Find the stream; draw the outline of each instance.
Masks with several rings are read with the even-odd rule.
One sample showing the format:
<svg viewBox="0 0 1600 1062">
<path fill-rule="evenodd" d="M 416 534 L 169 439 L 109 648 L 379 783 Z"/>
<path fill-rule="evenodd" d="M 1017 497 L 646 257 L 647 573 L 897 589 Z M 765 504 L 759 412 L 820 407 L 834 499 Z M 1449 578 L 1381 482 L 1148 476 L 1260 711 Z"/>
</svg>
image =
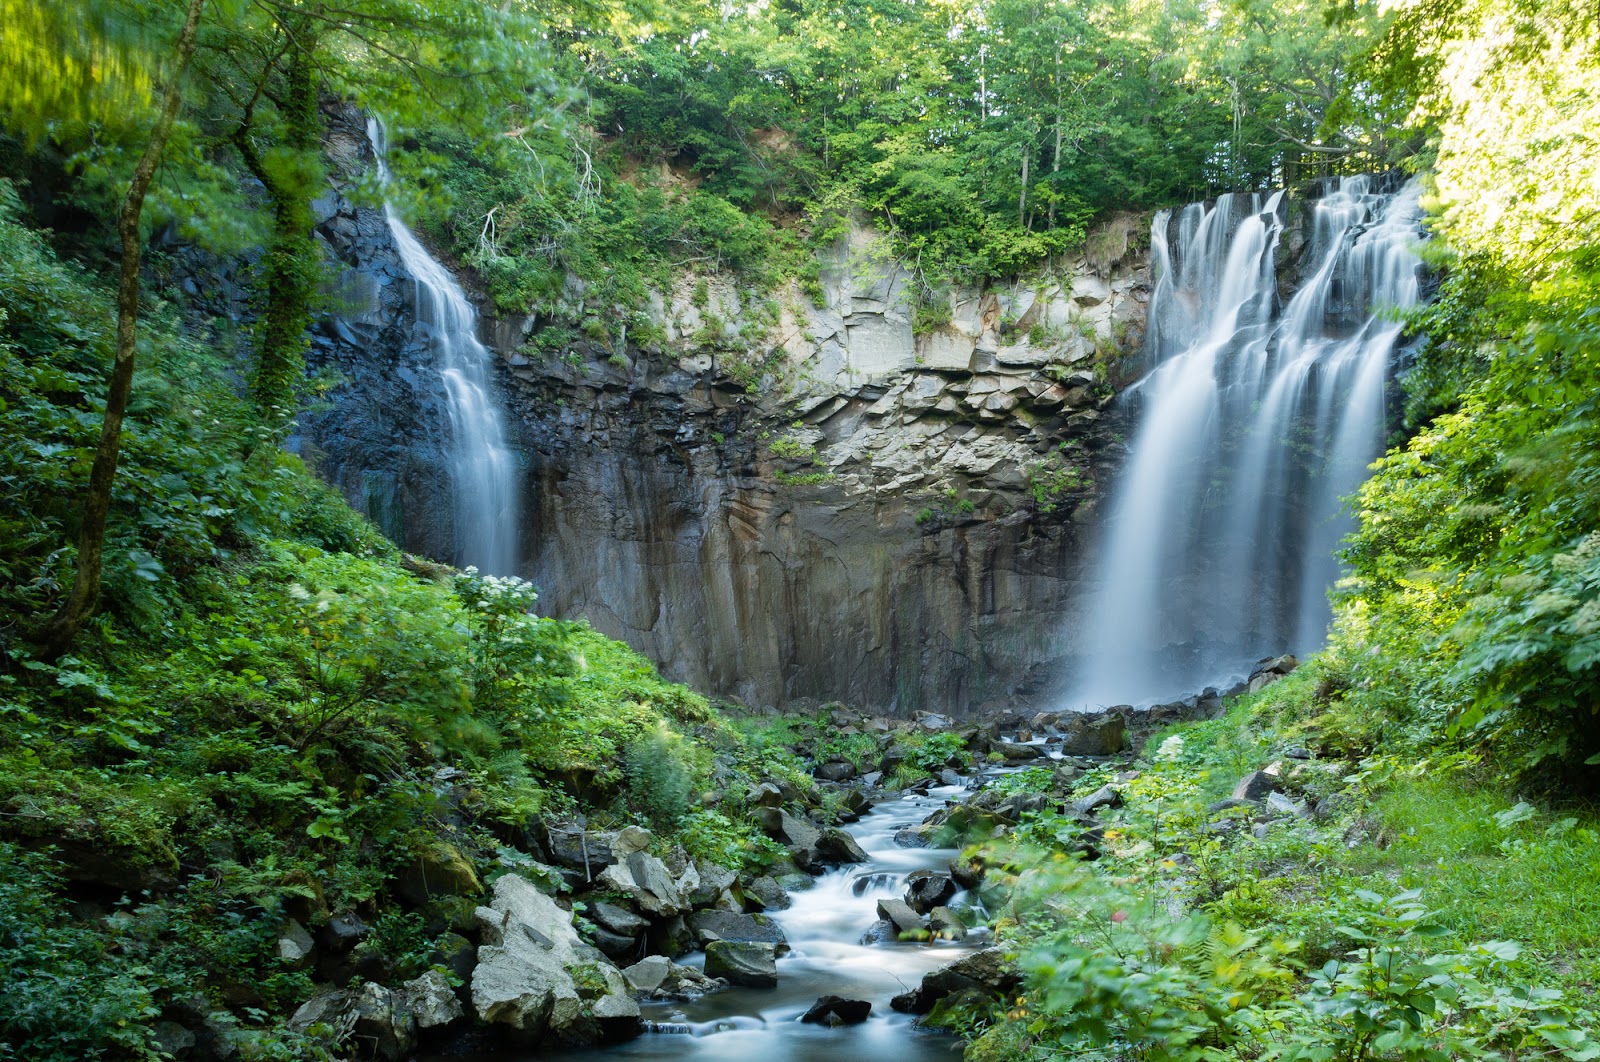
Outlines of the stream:
<svg viewBox="0 0 1600 1062">
<path fill-rule="evenodd" d="M 913 1017 L 890 1010 L 890 998 L 915 988 L 926 973 L 986 944 L 988 930 L 972 930 L 964 942 L 861 944 L 862 935 L 877 922 L 877 901 L 902 896 L 906 874 L 925 869 L 944 871 L 958 850 L 899 847 L 893 835 L 970 792 L 965 786 L 945 786 L 881 803 L 848 828 L 869 857 L 869 862 L 829 870 L 809 889 L 792 893 L 792 907 L 771 915 L 787 935 L 792 951 L 778 960 L 778 986 L 767 989 L 732 987 L 691 1002 L 641 1003 L 646 1027 L 657 1029 L 621 1045 L 570 1051 L 510 1052 L 473 1056 L 478 1062 L 520 1062 L 524 1059 L 560 1059 L 566 1062 L 607 1062 L 624 1059 L 691 1059 L 697 1062 L 827 1062 L 841 1058 L 891 1058 L 899 1062 L 945 1062 L 962 1057 L 958 1039 L 912 1025 Z M 799 1022 L 800 1016 L 823 994 L 871 1001 L 871 1015 L 863 1024 L 835 1028 Z M 703 965 L 702 952 L 676 960 L 686 965 Z M 950 903 L 955 908 L 973 900 L 964 892 Z"/>
</svg>

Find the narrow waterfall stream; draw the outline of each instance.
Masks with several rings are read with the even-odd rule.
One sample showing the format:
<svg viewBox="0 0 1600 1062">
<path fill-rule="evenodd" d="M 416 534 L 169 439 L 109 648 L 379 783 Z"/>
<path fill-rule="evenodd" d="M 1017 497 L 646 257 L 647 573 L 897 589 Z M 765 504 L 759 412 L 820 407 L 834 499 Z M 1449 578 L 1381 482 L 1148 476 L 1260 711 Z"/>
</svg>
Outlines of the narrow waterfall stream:
<svg viewBox="0 0 1600 1062">
<path fill-rule="evenodd" d="M 384 207 L 386 220 L 405 268 L 415 283 L 417 322 L 427 330 L 446 398 L 451 433 L 447 448 L 452 486 L 454 563 L 463 567 L 471 565 L 491 575 L 516 575 L 518 552 L 516 463 L 508 446 L 491 374 L 493 355 L 477 337 L 478 315 L 452 274 L 426 251 L 386 199 Z M 367 125 L 383 185 L 389 182 L 383 126 L 372 118 Z"/>
<path fill-rule="evenodd" d="M 1338 179 L 1314 206 L 1305 276 L 1285 308 L 1278 314 L 1276 251 L 1282 229 L 1283 194 L 1237 193 L 1155 216 L 1152 233 L 1153 291 L 1146 343 L 1152 369 L 1125 393 L 1138 423 L 1100 535 L 1099 589 L 1085 615 L 1084 670 L 1064 703 L 1070 708 L 1157 701 L 1244 676 L 1261 656 L 1313 650 L 1322 644 L 1329 616 L 1326 591 L 1337 576 L 1336 548 L 1349 527 L 1341 501 L 1357 487 L 1382 447 L 1389 362 L 1402 327 L 1392 312 L 1418 302 L 1420 190 L 1415 181 L 1395 192 L 1382 192 L 1365 176 Z"/>
</svg>

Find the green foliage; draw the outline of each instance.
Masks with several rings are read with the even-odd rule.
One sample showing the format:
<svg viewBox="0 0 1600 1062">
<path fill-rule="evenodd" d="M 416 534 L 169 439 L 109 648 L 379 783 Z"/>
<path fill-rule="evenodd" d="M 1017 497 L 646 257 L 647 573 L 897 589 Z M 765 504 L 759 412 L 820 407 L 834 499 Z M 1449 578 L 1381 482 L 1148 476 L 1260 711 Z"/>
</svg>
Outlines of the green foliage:
<svg viewBox="0 0 1600 1062">
<path fill-rule="evenodd" d="M 695 766 L 691 760 L 692 750 L 687 742 L 663 723 L 659 723 L 629 744 L 624 753 L 624 771 L 629 786 L 630 805 L 641 810 L 657 824 L 669 827 L 679 822 L 688 811 L 694 792 Z"/>
<path fill-rule="evenodd" d="M 91 1058 L 159 1059 L 147 1026 L 160 1014 L 149 982 L 157 979 L 153 970 L 125 967 L 106 977 L 107 952 L 116 946 L 116 935 L 103 935 L 71 923 L 60 913 L 59 880 L 48 857 L 0 841 L 0 853 L 9 871 L 0 882 L 0 986 L 9 1002 L 0 1021 L 0 1058 L 57 1061 Z"/>
<path fill-rule="evenodd" d="M 1599 832 L 1591 816 L 1549 814 L 1472 778 L 1470 760 L 1413 761 L 1406 755 L 1366 760 L 1357 771 L 1333 761 L 1280 761 L 1283 783 L 1297 801 L 1337 795 L 1351 810 L 1324 825 L 1287 816 L 1269 824 L 1264 835 L 1212 827 L 1239 813 L 1207 808 L 1245 770 L 1261 765 L 1288 742 L 1318 744 L 1316 726 L 1328 717 L 1327 672 L 1309 669 L 1234 705 L 1226 716 L 1152 737 L 1137 771 L 1116 784 L 1124 805 L 1102 813 L 1101 857 L 1089 864 L 1070 855 L 1083 841 L 1082 825 L 1046 810 L 1024 819 L 1006 848 L 992 845 L 981 856 L 1012 893 L 999 925 L 1029 977 L 1021 998 L 967 1022 L 974 1057 L 1280 1058 L 1321 1060 L 1539 1057 L 1581 1059 L 1600 1057 L 1596 1014 L 1583 1004 L 1597 958 L 1584 895 L 1595 887 L 1592 859 Z M 1054 791 L 1052 771 L 1019 772 L 1008 787 Z M 1088 772 L 1076 784 L 1079 792 L 1104 784 L 1107 772 Z"/>
<path fill-rule="evenodd" d="M 1081 469 L 1058 452 L 1043 461 L 1031 465 L 1028 470 L 1029 491 L 1039 512 L 1045 514 L 1054 513 L 1074 495 L 1092 487 L 1092 482 L 1087 479 Z"/>
<path fill-rule="evenodd" d="M 971 764 L 972 758 L 961 735 L 952 731 L 915 731 L 901 736 L 898 743 L 905 754 L 903 766 L 921 776 L 933 774 L 950 767 L 964 767 Z"/>
</svg>

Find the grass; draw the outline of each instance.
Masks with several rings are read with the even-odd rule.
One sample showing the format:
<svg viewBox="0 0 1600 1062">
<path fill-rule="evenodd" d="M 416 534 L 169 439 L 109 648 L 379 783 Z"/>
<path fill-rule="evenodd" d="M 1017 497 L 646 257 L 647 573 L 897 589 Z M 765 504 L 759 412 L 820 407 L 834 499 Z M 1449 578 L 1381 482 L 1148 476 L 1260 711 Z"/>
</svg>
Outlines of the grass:
<svg viewBox="0 0 1600 1062">
<path fill-rule="evenodd" d="M 1508 939 L 1521 942 L 1558 976 L 1576 978 L 1590 985 L 1600 981 L 1600 820 L 1590 811 L 1527 811 L 1528 818 L 1502 826 L 1497 819 L 1520 805 L 1515 794 L 1447 776 L 1413 779 L 1386 792 L 1371 806 L 1366 818 L 1373 839 L 1349 851 L 1342 861 L 1350 873 L 1379 875 L 1407 888 L 1421 889 L 1426 902 L 1462 940 Z"/>
</svg>

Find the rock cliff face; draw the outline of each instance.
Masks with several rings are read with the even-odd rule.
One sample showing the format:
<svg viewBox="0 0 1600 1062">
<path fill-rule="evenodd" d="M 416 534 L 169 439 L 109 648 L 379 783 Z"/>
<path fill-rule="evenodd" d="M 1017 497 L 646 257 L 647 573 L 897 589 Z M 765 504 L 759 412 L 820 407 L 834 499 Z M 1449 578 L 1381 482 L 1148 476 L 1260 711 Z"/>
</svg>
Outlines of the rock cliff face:
<svg viewBox="0 0 1600 1062">
<path fill-rule="evenodd" d="M 1142 243 L 1147 219 L 1116 218 L 1059 280 L 950 295 L 948 324 L 917 335 L 907 303 L 908 273 L 882 255 L 881 240 L 858 228 L 823 265 L 821 298 L 814 302 L 792 289 L 757 305 L 725 286 L 688 277 L 654 309 L 660 335 L 645 350 L 521 352 L 508 359 L 508 401 L 527 462 L 524 568 L 554 615 L 587 617 L 599 630 L 634 644 L 682 682 L 758 705 L 836 699 L 889 711 L 969 711 L 1025 693 L 1072 648 L 1068 611 L 1076 599 L 1080 534 L 1119 438 L 1106 408 L 1119 370 L 1134 363 L 1149 286 Z M 499 348 L 534 328 L 501 322 Z"/>
<path fill-rule="evenodd" d="M 553 345 L 550 336 L 575 334 L 539 319 L 485 321 L 485 340 L 499 353 L 510 429 L 524 466 L 521 574 L 539 584 L 549 614 L 587 620 L 648 654 L 671 678 L 758 706 L 837 699 L 881 711 L 967 712 L 1025 697 L 1071 654 L 1084 523 L 1121 445 L 1109 404 L 1115 384 L 1135 371 L 1148 294 L 1147 217 L 1115 217 L 1091 236 L 1086 253 L 1049 275 L 983 290 L 957 289 L 931 311 L 881 237 L 857 225 L 821 263 L 819 288 L 754 297 L 718 277 L 685 276 L 653 306 L 651 333 L 611 349 L 585 340 Z M 304 418 L 303 449 L 325 476 L 408 550 L 450 557 L 449 474 L 439 445 L 446 427 L 440 388 L 411 311 L 412 294 L 379 211 L 334 190 L 322 200 L 320 234 L 341 266 L 335 313 L 319 326 L 312 361 L 340 377 L 321 411 Z M 347 174 L 371 160 L 357 125 L 337 125 L 329 151 Z"/>
</svg>

